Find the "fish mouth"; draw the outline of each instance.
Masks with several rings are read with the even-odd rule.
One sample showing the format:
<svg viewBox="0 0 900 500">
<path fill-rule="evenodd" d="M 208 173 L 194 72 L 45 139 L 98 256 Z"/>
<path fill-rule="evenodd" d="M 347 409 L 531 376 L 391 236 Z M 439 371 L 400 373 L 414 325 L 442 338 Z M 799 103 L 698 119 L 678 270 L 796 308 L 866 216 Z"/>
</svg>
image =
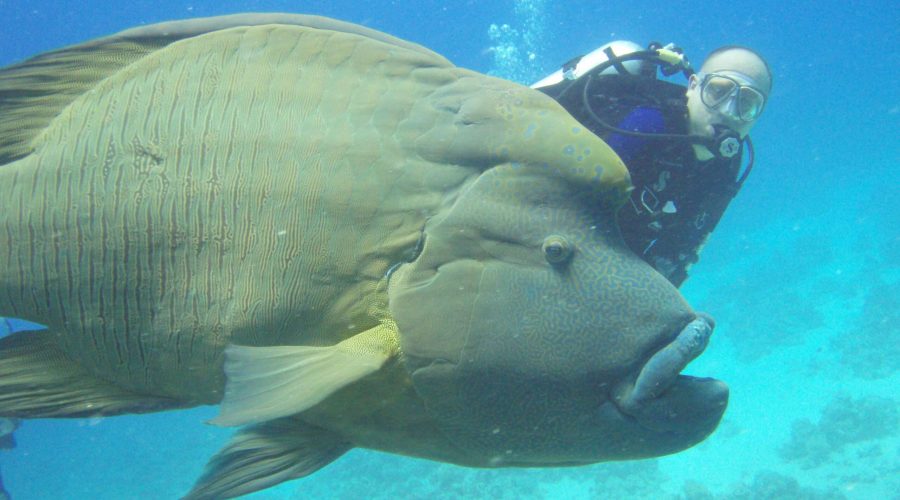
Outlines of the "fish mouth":
<svg viewBox="0 0 900 500">
<path fill-rule="evenodd" d="M 634 419 L 642 426 L 653 430 L 667 432 L 687 425 L 693 427 L 703 423 L 712 424 L 711 432 L 723 414 L 728 401 L 728 389 L 725 383 L 715 379 L 681 375 L 681 371 L 694 359 L 704 352 L 716 323 L 710 316 L 700 313 L 679 332 L 672 341 L 656 351 L 636 373 L 617 384 L 612 391 L 611 399 L 621 414 Z"/>
</svg>

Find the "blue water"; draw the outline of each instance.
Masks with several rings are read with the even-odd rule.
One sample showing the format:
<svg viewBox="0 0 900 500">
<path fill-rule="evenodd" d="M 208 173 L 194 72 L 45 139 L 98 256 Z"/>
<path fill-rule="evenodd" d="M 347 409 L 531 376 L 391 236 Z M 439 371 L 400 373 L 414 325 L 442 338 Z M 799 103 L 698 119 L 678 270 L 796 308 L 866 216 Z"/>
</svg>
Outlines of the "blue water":
<svg viewBox="0 0 900 500">
<path fill-rule="evenodd" d="M 746 44 L 766 55 L 775 73 L 774 91 L 764 116 L 752 133 L 758 154 L 756 168 L 705 248 L 682 291 L 692 305 L 715 316 L 718 324 L 709 348 L 687 371 L 726 380 L 731 388 L 730 406 L 718 431 L 699 446 L 668 458 L 567 469 L 475 470 L 356 449 L 313 476 L 258 493 L 253 498 L 633 498 L 900 498 L 900 237 L 900 30 L 900 9 L 888 1 L 829 2 L 766 0 L 721 2 L 646 1 L 603 2 L 382 0 L 378 1 L 84 1 L 0 1 L 0 64 L 8 64 L 42 51 L 138 25 L 172 19 L 247 11 L 284 11 L 325 15 L 363 24 L 428 46 L 462 66 L 528 83 L 555 69 L 557 65 L 611 40 L 677 42 L 698 63 L 711 49 L 724 44 Z M 202 424 L 216 409 L 204 409 L 92 420 L 28 421 L 17 431 L 18 448 L 0 453 L 3 482 L 15 499 L 71 499 L 174 498 L 187 491 L 207 460 L 228 438 L 230 431 Z"/>
</svg>

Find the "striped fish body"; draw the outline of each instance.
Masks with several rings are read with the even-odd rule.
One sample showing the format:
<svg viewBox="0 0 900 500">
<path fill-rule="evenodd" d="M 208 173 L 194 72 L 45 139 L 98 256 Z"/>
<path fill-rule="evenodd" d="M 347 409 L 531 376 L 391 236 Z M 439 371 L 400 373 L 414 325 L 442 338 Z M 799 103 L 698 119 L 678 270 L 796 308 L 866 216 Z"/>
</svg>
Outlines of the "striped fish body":
<svg viewBox="0 0 900 500">
<path fill-rule="evenodd" d="M 137 34 L 52 54 L 64 91 L 76 95 L 63 107 L 50 97 L 16 113 L 27 117 L 58 112 L 28 139 L 26 151 L 0 167 L 0 313 L 48 324 L 48 340 L 65 357 L 99 378 L 131 391 L 193 404 L 218 402 L 224 382 L 221 368 L 224 345 L 329 345 L 373 326 L 372 305 L 382 299 L 377 285 L 392 265 L 412 258 L 427 217 L 452 199 L 452 192 L 478 172 L 475 167 L 432 160 L 416 141 L 447 113 L 426 99 L 440 87 L 464 78 L 495 86 L 502 83 L 455 68 L 435 54 L 355 34 L 299 26 L 263 24 L 212 30 L 173 41 L 149 43 Z M 6 69 L 6 91 L 41 68 L 40 61 Z M 85 61 L 100 69 L 77 73 Z"/>
</svg>

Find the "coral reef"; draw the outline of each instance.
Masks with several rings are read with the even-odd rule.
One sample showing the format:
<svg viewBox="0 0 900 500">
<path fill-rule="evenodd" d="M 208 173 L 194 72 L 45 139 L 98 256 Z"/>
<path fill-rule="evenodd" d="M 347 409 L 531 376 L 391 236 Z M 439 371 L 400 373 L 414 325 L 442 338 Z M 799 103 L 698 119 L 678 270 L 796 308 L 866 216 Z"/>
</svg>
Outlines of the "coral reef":
<svg viewBox="0 0 900 500">
<path fill-rule="evenodd" d="M 896 401 L 878 396 L 869 396 L 854 398 L 847 396 L 837 396 L 825 407 L 817 424 L 807 419 L 794 421 L 790 439 L 778 452 L 785 461 L 798 463 L 801 467 L 808 468 L 819 467 L 833 459 L 850 445 L 883 438 L 897 434 L 900 423 L 900 410 Z M 860 453 L 871 455 L 880 453 L 877 443 L 863 450 L 855 450 L 858 459 Z"/>
<path fill-rule="evenodd" d="M 756 473 L 750 482 L 735 485 L 731 491 L 723 494 L 713 494 L 704 484 L 689 480 L 685 485 L 683 495 L 677 496 L 678 500 L 796 500 L 835 500 L 847 498 L 842 494 L 838 492 L 818 490 L 804 487 L 793 477 L 767 470 L 763 470 Z"/>
<path fill-rule="evenodd" d="M 841 362 L 845 366 L 856 376 L 866 379 L 878 379 L 887 377 L 900 370 L 900 282 L 888 284 L 879 280 L 867 293 L 860 315 L 852 328 L 832 341 L 832 347 L 839 353 Z"/>
<path fill-rule="evenodd" d="M 658 460 L 640 460 L 642 461 L 612 462 L 598 465 L 592 468 L 596 471 L 590 491 L 590 498 L 602 499 L 621 498 L 662 498 L 664 493 L 660 486 L 666 479 L 666 475 L 659 469 Z"/>
</svg>

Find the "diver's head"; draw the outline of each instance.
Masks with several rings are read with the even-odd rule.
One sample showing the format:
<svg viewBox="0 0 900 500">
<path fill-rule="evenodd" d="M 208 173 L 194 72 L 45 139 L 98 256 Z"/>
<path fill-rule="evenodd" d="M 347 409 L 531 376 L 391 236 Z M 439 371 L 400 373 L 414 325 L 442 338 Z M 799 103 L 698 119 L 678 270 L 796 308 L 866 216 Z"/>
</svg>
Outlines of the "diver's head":
<svg viewBox="0 0 900 500">
<path fill-rule="evenodd" d="M 734 131 L 742 138 L 746 136 L 761 114 L 771 91 L 772 75 L 767 63 L 760 55 L 751 49 L 738 46 L 726 46 L 713 51 L 704 62 L 699 72 L 691 76 L 686 94 L 689 119 L 689 129 L 691 134 L 711 137 L 715 135 L 717 128 L 725 127 Z M 704 159 L 710 156 L 709 151 L 699 145 L 697 149 L 698 157 Z"/>
</svg>

